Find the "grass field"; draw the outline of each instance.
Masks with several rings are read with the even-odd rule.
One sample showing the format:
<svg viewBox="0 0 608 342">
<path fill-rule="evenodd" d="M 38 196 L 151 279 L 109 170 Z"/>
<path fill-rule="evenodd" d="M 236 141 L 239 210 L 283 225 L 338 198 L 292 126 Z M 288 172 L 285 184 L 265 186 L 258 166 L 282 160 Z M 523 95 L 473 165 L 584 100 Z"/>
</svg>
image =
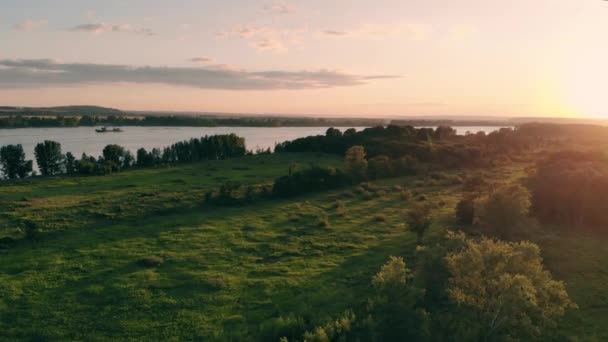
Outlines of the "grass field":
<svg viewBox="0 0 608 342">
<path fill-rule="evenodd" d="M 453 208 L 460 195 L 460 186 L 452 183 L 410 178 L 397 178 L 376 183 L 364 195 L 355 187 L 284 200 L 264 200 L 238 207 L 218 207 L 202 204 L 204 192 L 228 180 L 249 184 L 270 184 L 275 177 L 286 174 L 290 163 L 340 165 L 341 159 L 333 156 L 306 154 L 264 155 L 171 168 L 136 170 L 105 177 L 34 179 L 0 185 L 0 236 L 18 237 L 20 220 L 27 219 L 37 223 L 44 232 L 38 241 L 20 241 L 0 251 L 0 335 L 9 340 L 36 338 L 43 340 L 202 340 L 242 340 L 245 335 L 251 340 L 275 340 L 286 332 L 285 327 L 309 327 L 323 323 L 353 306 L 362 304 L 369 294 L 371 277 L 390 255 L 402 255 L 411 264 L 416 246 L 416 235 L 406 229 L 403 218 L 409 203 L 400 199 L 401 188 L 409 189 L 418 196 L 423 195 L 437 208 L 429 241 L 453 226 Z M 607 253 L 600 237 L 554 234 L 537 236 L 547 263 L 557 277 L 568 282 L 568 290 L 581 309 L 569 315 L 561 329 L 584 340 L 608 338 L 608 328 L 603 323 L 608 315 L 604 285 L 608 283 Z M 520 174 L 518 168 L 492 174 L 498 179 L 508 179 Z"/>
</svg>

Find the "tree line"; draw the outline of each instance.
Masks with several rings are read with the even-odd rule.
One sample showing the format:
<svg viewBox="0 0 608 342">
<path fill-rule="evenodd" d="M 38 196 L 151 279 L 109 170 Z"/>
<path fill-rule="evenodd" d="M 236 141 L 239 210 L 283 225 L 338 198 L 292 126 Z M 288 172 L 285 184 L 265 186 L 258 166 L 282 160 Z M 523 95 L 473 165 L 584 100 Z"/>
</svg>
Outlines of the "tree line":
<svg viewBox="0 0 608 342">
<path fill-rule="evenodd" d="M 34 151 L 35 157 L 41 176 L 51 176 L 61 174 L 80 174 L 84 175 L 97 174 L 108 174 L 135 167 L 146 167 L 187 163 L 208 160 L 216 160 L 243 156 L 247 153 L 244 138 L 232 134 L 201 137 L 175 143 L 162 149 L 153 149 L 149 151 L 143 148 L 138 149 L 135 156 L 123 147 L 115 144 L 105 145 L 101 156 L 95 157 L 83 153 L 78 160 L 71 152 L 63 153 L 61 144 L 54 141 L 47 140 L 36 145 Z M 33 160 L 27 160 L 22 144 L 0 146 L 0 170 L 4 178 L 9 179 L 25 178 L 33 174 Z"/>
<path fill-rule="evenodd" d="M 311 118 L 265 117 L 241 117 L 183 116 L 156 116 L 152 115 L 140 116 L 115 115 L 99 116 L 86 115 L 80 116 L 70 116 L 58 115 L 54 116 L 42 115 L 37 116 L 11 115 L 4 117 L 0 116 L 0 128 L 54 127 L 103 126 L 171 126 L 194 127 L 217 127 L 221 126 L 236 127 L 304 127 L 349 126 L 355 127 L 360 126 L 371 126 L 384 124 L 383 120 L 373 119 L 335 119 Z"/>
</svg>

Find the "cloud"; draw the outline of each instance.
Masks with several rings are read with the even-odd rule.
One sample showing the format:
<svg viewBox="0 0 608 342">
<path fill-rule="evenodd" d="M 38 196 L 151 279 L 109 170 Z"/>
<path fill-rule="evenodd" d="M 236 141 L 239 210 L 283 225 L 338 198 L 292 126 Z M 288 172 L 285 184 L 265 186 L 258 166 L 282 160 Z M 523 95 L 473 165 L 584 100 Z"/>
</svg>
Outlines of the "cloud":
<svg viewBox="0 0 608 342">
<path fill-rule="evenodd" d="M 281 14 L 281 15 L 294 13 L 297 10 L 295 6 L 284 1 L 278 1 L 278 0 L 271 3 L 266 3 L 268 4 L 264 5 L 264 10 L 267 12 L 275 14 Z"/>
<path fill-rule="evenodd" d="M 285 52 L 288 50 L 290 45 L 293 45 L 300 41 L 304 30 L 277 29 L 271 27 L 251 25 L 240 25 L 228 30 L 217 33 L 217 38 L 238 38 L 248 41 L 250 46 L 260 51 Z"/>
<path fill-rule="evenodd" d="M 0 61 L 0 88 L 35 88 L 53 86 L 71 86 L 93 84 L 127 83 L 148 84 L 164 84 L 206 89 L 244 90 L 315 89 L 363 85 L 373 80 L 399 77 L 391 75 L 356 75 L 330 70 L 308 71 L 283 71 L 279 70 L 253 71 L 216 68 L 174 67 L 136 66 L 101 64 L 67 63 L 60 63 L 45 59 L 37 60 L 15 60 L 5 59 Z"/>
<path fill-rule="evenodd" d="M 392 24 L 367 24 L 348 30 L 344 30 L 328 29 L 320 31 L 321 36 L 332 37 L 341 37 L 363 39 L 369 39 L 389 37 L 404 37 L 413 40 L 424 40 L 427 34 L 427 30 L 423 26 L 409 23 L 394 23 Z"/>
<path fill-rule="evenodd" d="M 329 30 L 325 30 L 321 32 L 326 35 L 340 36 L 344 36 L 350 34 L 346 31 Z"/>
<path fill-rule="evenodd" d="M 33 31 L 33 30 L 46 26 L 48 23 L 47 19 L 35 20 L 28 19 L 16 24 L 14 27 L 15 30 L 25 32 Z"/>
<path fill-rule="evenodd" d="M 211 58 L 207 57 L 196 57 L 188 59 L 190 62 L 199 63 L 211 63 L 215 61 Z"/>
<path fill-rule="evenodd" d="M 88 23 L 86 24 L 81 24 L 71 28 L 70 31 L 79 32 L 88 32 L 92 33 L 99 34 L 110 32 L 119 33 L 127 33 L 150 36 L 155 35 L 150 28 L 135 27 L 130 24 L 121 24 L 99 23 Z"/>
</svg>

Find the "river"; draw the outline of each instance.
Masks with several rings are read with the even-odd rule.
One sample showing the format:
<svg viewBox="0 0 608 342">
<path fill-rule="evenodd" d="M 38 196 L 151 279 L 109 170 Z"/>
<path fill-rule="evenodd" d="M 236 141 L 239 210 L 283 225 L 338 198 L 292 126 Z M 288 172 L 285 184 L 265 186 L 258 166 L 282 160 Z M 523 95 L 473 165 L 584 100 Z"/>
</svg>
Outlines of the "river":
<svg viewBox="0 0 608 342">
<path fill-rule="evenodd" d="M 161 148 L 182 140 L 209 135 L 234 133 L 245 138 L 247 149 L 254 150 L 258 148 L 273 148 L 276 143 L 312 135 L 324 134 L 328 127 L 281 127 L 277 128 L 265 127 L 144 127 L 128 126 L 122 128 L 123 132 L 117 133 L 96 133 L 94 127 L 58 128 L 36 128 L 0 129 L 0 146 L 11 144 L 23 144 L 27 159 L 34 159 L 33 151 L 36 144 L 45 140 L 52 140 L 61 143 L 63 152 L 72 152 L 78 159 L 83 152 L 95 156 L 101 155 L 103 148 L 109 144 L 116 144 L 121 145 L 135 154 L 136 150 L 143 147 L 149 150 L 153 148 Z M 468 132 L 484 131 L 488 133 L 496 130 L 501 127 L 482 127 L 454 127 L 459 135 Z M 348 128 L 336 127 L 343 131 Z M 364 127 L 358 127 L 358 131 Z"/>
</svg>

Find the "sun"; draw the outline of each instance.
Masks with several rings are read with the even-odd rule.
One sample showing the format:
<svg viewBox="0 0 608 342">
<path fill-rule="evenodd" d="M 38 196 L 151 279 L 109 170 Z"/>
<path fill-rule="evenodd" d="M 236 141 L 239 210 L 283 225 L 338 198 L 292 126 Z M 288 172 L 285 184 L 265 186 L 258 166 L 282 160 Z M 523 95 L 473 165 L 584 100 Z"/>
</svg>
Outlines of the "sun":
<svg viewBox="0 0 608 342">
<path fill-rule="evenodd" d="M 576 63 L 572 63 L 561 71 L 563 76 L 561 81 L 562 95 L 562 100 L 571 111 L 582 117 L 608 118 L 608 60 L 603 60 L 594 56 L 586 56 L 579 58 Z"/>
</svg>

